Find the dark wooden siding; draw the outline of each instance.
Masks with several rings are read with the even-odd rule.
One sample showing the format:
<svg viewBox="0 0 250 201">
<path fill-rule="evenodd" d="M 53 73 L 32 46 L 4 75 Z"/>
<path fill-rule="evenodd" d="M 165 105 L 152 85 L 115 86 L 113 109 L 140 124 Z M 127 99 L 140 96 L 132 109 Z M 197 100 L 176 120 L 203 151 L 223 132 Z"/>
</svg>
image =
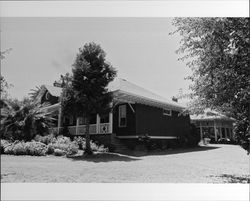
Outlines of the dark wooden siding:
<svg viewBox="0 0 250 201">
<path fill-rule="evenodd" d="M 153 107 L 148 106 L 140 104 L 136 104 L 135 106 L 136 110 L 136 134 L 139 135 L 144 135 L 146 134 L 152 136 L 179 136 L 183 135 L 188 132 L 189 132 L 190 126 L 190 120 L 189 116 L 185 116 L 181 115 L 179 116 L 177 111 L 172 111 L 172 116 L 163 115 L 163 110 L 159 108 Z"/>
<path fill-rule="evenodd" d="M 119 119 L 119 105 L 116 106 L 113 111 L 113 132 L 117 134 L 118 136 L 125 135 L 135 135 L 136 131 L 136 123 L 135 114 L 132 110 L 128 104 L 124 104 L 126 105 L 127 119 L 127 123 L 126 127 L 119 127 L 118 122 L 119 122 L 118 117 Z M 131 104 L 134 109 L 135 107 L 135 105 L 133 104 Z M 122 105 L 121 103 L 120 105 Z"/>
</svg>

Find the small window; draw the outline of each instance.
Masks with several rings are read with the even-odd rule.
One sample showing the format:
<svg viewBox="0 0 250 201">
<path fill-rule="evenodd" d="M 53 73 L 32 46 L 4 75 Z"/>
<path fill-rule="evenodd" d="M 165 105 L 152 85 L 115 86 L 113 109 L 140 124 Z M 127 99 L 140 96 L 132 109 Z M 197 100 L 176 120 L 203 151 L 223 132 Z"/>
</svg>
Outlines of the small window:
<svg viewBox="0 0 250 201">
<path fill-rule="evenodd" d="M 172 110 L 164 109 L 163 110 L 163 115 L 172 116 Z"/>
<path fill-rule="evenodd" d="M 50 99 L 50 94 L 47 90 L 46 96 L 45 94 L 45 99 L 48 100 Z"/>
<path fill-rule="evenodd" d="M 126 112 L 126 105 L 120 105 L 119 108 L 119 127 L 126 127 L 127 123 Z"/>
</svg>

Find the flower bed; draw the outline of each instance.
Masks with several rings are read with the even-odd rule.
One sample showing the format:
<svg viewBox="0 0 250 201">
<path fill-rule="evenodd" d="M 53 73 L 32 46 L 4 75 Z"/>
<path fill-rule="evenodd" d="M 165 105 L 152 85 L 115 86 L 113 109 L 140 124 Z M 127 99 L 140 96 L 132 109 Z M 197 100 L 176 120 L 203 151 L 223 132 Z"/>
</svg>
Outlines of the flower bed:
<svg viewBox="0 0 250 201">
<path fill-rule="evenodd" d="M 79 137 L 75 138 L 72 142 L 69 137 L 62 136 L 58 136 L 56 139 L 53 135 L 49 135 L 47 136 L 36 136 L 33 140 L 28 142 L 20 141 L 11 142 L 6 140 L 1 140 L 1 153 L 3 154 L 20 155 L 43 156 L 49 154 L 53 154 L 57 156 L 68 155 L 73 155 L 78 153 L 79 149 L 80 149 L 84 150 L 86 146 L 85 138 Z M 108 148 L 106 148 L 102 145 L 100 145 L 100 146 L 95 143 L 91 141 L 90 143 L 91 147 L 94 152 L 108 152 Z"/>
</svg>

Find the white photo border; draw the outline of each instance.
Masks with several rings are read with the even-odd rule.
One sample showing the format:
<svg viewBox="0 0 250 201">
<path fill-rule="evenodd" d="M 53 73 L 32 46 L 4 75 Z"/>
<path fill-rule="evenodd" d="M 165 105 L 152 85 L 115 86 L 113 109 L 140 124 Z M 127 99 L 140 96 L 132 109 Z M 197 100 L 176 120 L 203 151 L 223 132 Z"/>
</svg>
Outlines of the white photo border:
<svg viewBox="0 0 250 201">
<path fill-rule="evenodd" d="M 72 183 L 74 184 L 66 183 L 1 183 L 1 200 L 151 200 L 196 201 L 200 200 L 213 201 L 245 201 L 249 200 L 249 184 L 191 184 L 147 183 L 136 184 L 116 183 Z M 179 0 L 175 1 L 171 0 L 159 1 L 124 1 L 120 0 L 116 1 L 97 1 L 0 1 L 0 17 L 249 17 L 249 0 L 243 0 Z"/>
</svg>

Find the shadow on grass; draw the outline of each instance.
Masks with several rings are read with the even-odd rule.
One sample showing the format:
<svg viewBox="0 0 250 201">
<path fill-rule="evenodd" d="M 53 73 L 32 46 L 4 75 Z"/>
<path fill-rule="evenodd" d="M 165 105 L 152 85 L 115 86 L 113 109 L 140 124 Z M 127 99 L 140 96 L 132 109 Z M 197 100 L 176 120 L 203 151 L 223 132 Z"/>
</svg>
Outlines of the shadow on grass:
<svg viewBox="0 0 250 201">
<path fill-rule="evenodd" d="M 123 154 L 130 156 L 138 157 L 154 155 L 165 155 L 180 154 L 193 152 L 208 151 L 220 148 L 222 147 L 212 146 L 197 146 L 199 147 L 189 148 L 180 148 L 164 150 L 159 150 L 149 151 L 145 150 L 139 151 L 129 151 L 125 153 L 125 151 Z"/>
<path fill-rule="evenodd" d="M 245 175 L 239 176 L 227 174 L 222 174 L 218 176 L 212 176 L 210 177 L 215 177 L 223 179 L 224 182 L 229 183 L 250 183 L 250 177 L 249 175 Z"/>
<path fill-rule="evenodd" d="M 73 156 L 67 157 L 74 161 L 86 161 L 98 163 L 102 162 L 106 162 L 119 161 L 128 162 L 133 161 L 140 160 L 142 159 L 134 158 L 129 156 L 123 155 L 116 153 L 95 153 L 92 155 L 83 155 Z"/>
</svg>

